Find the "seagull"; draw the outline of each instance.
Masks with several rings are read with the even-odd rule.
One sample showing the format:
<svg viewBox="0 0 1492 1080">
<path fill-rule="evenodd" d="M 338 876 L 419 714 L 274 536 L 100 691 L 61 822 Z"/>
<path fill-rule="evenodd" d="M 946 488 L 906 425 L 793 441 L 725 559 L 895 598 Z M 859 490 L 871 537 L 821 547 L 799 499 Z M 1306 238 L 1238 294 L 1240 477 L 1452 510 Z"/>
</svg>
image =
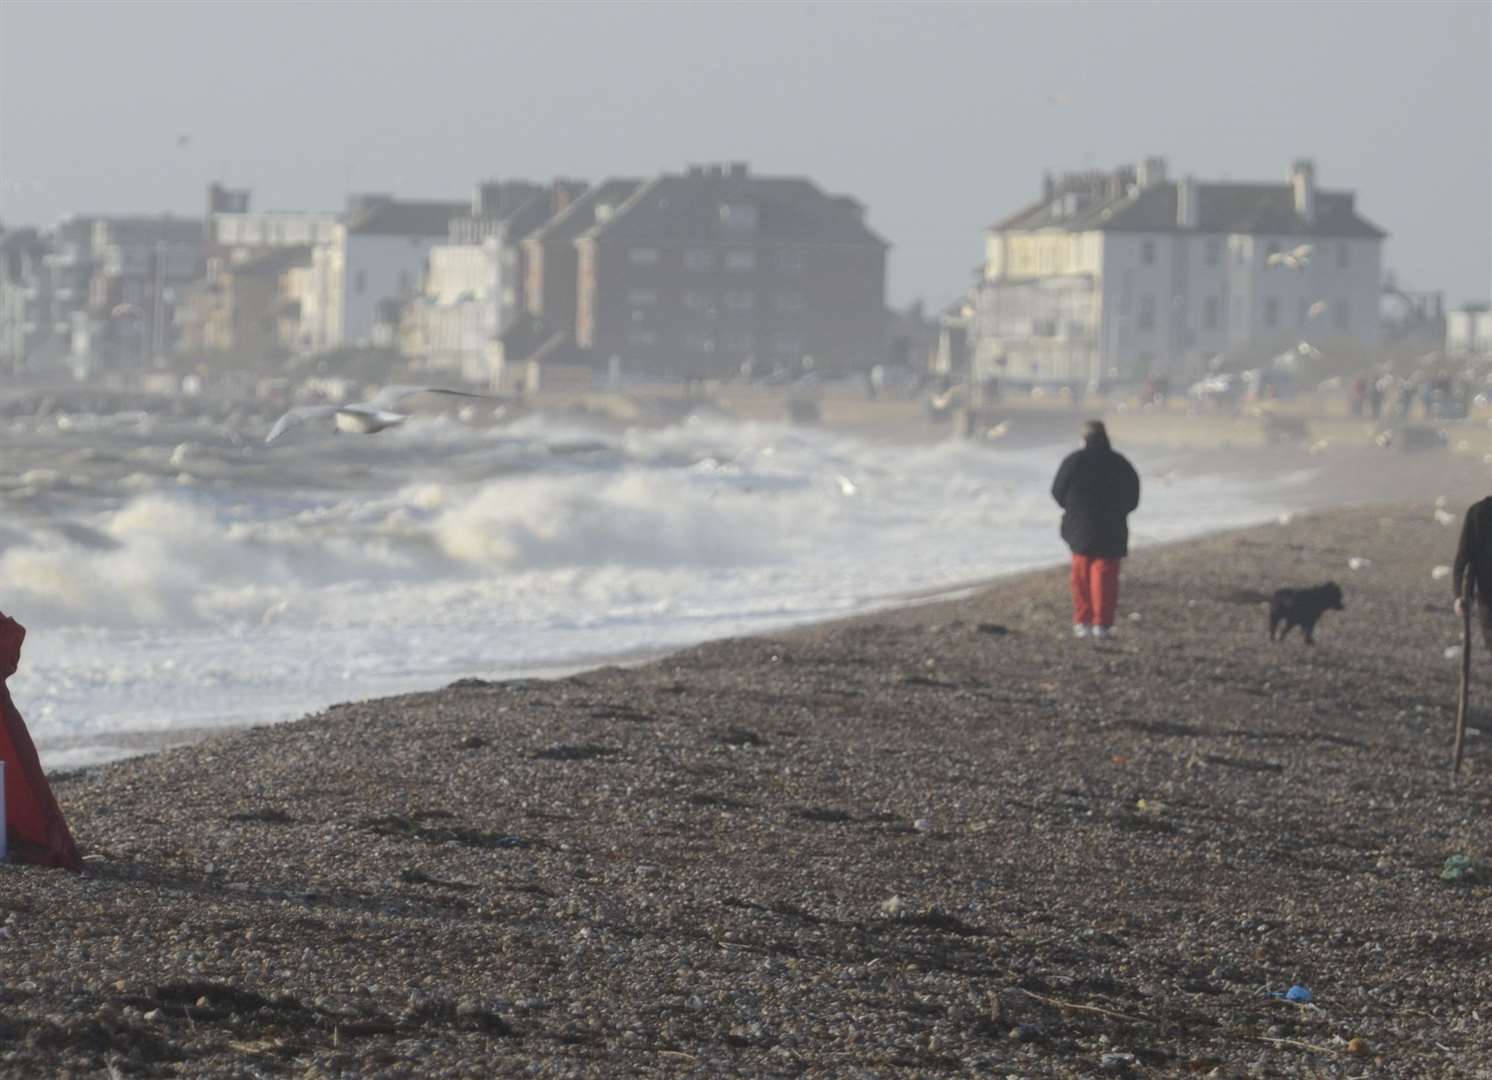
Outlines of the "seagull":
<svg viewBox="0 0 1492 1080">
<path fill-rule="evenodd" d="M 1291 269 L 1303 270 L 1309 261 L 1309 253 L 1299 254 L 1301 247 L 1289 252 L 1276 252 L 1267 256 L 1266 263 L 1269 267 L 1284 266 Z"/>
<path fill-rule="evenodd" d="M 273 442 L 291 427 L 308 420 L 332 417 L 335 430 L 349 433 L 373 434 L 402 423 L 408 418 L 408 414 L 396 411 L 396 407 L 405 399 L 421 393 L 440 394 L 472 398 L 483 398 L 491 396 L 464 391 L 433 387 L 392 385 L 385 387 L 367 402 L 338 405 L 314 405 L 292 408 L 277 420 L 265 440 L 266 444 Z"/>
</svg>

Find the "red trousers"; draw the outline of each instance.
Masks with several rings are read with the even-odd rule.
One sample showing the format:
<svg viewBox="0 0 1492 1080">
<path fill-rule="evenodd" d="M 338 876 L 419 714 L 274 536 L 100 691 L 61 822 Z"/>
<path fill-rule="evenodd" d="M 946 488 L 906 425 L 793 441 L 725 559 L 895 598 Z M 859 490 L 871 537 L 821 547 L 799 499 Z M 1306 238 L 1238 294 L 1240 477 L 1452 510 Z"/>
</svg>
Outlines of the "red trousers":
<svg viewBox="0 0 1492 1080">
<path fill-rule="evenodd" d="M 1120 558 L 1100 558 L 1073 554 L 1070 583 L 1073 601 L 1074 623 L 1087 626 L 1113 627 L 1118 599 Z"/>
</svg>

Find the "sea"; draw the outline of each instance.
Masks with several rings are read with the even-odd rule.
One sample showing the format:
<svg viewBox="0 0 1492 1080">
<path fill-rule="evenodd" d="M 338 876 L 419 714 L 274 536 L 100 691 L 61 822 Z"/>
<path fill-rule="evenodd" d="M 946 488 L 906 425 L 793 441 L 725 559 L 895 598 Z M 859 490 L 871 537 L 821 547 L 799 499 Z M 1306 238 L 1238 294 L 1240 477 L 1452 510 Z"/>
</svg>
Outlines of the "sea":
<svg viewBox="0 0 1492 1080">
<path fill-rule="evenodd" d="M 130 410 L 99 413 L 61 408 L 0 418 L 0 608 L 29 628 L 21 665 L 9 685 L 48 769 L 98 764 L 204 730 L 291 720 L 339 702 L 438 688 L 460 678 L 541 677 L 610 662 L 625 662 L 711 639 L 754 634 L 923 598 L 1065 559 L 1048 484 L 1070 441 L 1006 446 L 950 440 L 908 446 L 814 428 L 698 416 L 671 426 L 622 429 L 536 414 L 502 425 L 423 416 L 375 436 L 336 435 L 307 424 L 268 446 L 259 428 L 220 417 Z M 1171 453 L 1138 449 L 1130 454 L 1145 479 L 1143 504 L 1130 523 L 1138 547 L 1270 519 L 1283 512 L 1282 493 L 1308 475 L 1254 480 L 1197 471 Z"/>
</svg>

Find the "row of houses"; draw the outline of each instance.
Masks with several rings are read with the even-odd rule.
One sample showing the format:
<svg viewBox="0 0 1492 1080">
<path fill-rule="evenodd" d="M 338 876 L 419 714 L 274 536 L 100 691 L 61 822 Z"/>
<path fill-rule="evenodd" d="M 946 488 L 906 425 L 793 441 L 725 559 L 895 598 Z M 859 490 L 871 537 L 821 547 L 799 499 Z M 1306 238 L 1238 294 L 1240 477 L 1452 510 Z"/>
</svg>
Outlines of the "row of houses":
<svg viewBox="0 0 1492 1080">
<path fill-rule="evenodd" d="M 139 364 L 164 353 L 229 356 L 250 367 L 347 348 L 397 348 L 416 367 L 455 372 L 472 381 L 493 382 L 514 362 L 534 360 L 672 378 L 717 378 L 782 367 L 865 371 L 886 359 L 886 243 L 866 225 L 864 208 L 850 197 L 829 195 L 804 178 L 759 176 L 740 163 L 704 166 L 646 179 L 495 181 L 480 184 L 469 202 L 410 201 L 383 194 L 356 194 L 339 213 L 253 211 L 250 192 L 211 186 L 205 218 L 68 218 L 49 234 L 6 235 L 7 272 L 0 275 L 0 316 L 10 330 L 0 354 L 12 365 L 63 355 L 95 368 Z"/>
<path fill-rule="evenodd" d="M 889 361 L 982 380 L 1089 385 L 1198 375 L 1223 358 L 1262 353 L 1301 341 L 1372 351 L 1383 342 L 1385 295 L 1400 308 L 1389 330 L 1446 333 L 1451 349 L 1492 350 L 1486 312 L 1442 312 L 1439 298 L 1400 292 L 1383 273 L 1383 230 L 1357 212 L 1354 192 L 1319 188 L 1311 161 L 1296 161 L 1278 183 L 1172 179 L 1162 157 L 1138 165 L 1044 177 L 1039 198 L 989 227 L 977 280 L 930 331 L 915 313 L 888 313 L 885 301 L 888 244 L 866 225 L 864 206 L 802 178 L 756 175 L 743 163 L 701 165 L 649 178 L 495 180 L 479 184 L 469 201 L 412 201 L 385 194 L 354 194 L 338 212 L 264 212 L 251 208 L 251 192 L 210 186 L 204 218 L 73 216 L 48 229 L 0 233 L 0 367 L 15 369 L 70 362 L 78 372 L 146 364 L 164 355 L 219 356 L 252 369 L 348 347 L 398 350 L 415 366 L 491 383 L 518 362 L 553 363 L 677 379 L 729 377 L 778 369 L 862 372 Z"/>
</svg>

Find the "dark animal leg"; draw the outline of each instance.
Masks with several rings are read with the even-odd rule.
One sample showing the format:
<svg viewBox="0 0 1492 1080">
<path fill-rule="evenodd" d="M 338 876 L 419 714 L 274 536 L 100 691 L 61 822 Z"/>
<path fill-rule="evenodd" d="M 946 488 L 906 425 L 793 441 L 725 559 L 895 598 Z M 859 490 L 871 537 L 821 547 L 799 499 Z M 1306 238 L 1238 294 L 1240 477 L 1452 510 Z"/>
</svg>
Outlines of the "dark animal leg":
<svg viewBox="0 0 1492 1080">
<path fill-rule="evenodd" d="M 1314 622 L 1303 624 L 1302 629 L 1306 645 L 1314 645 L 1313 635 Z"/>
<path fill-rule="evenodd" d="M 1276 640 L 1276 633 L 1278 625 L 1281 620 L 1275 616 L 1271 616 L 1269 626 L 1269 638 L 1272 642 Z"/>
</svg>

